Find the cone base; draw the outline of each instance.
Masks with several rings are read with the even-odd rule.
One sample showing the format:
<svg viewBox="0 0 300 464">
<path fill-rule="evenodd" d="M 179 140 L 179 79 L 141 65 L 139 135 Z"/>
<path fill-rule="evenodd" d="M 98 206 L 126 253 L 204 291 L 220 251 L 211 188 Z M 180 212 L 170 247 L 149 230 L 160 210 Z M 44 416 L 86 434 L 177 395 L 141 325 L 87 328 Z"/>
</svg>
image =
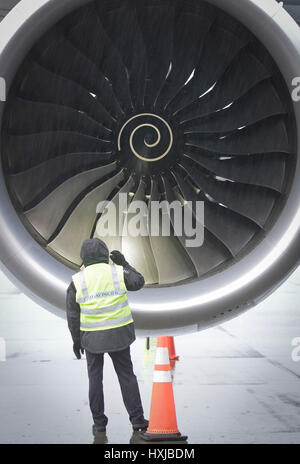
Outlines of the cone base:
<svg viewBox="0 0 300 464">
<path fill-rule="evenodd" d="M 140 436 L 141 438 L 147 441 L 186 441 L 188 437 L 184 436 L 179 433 L 175 434 L 169 433 L 171 434 L 156 434 L 150 433 L 144 432 L 146 433 L 141 433 Z"/>
</svg>

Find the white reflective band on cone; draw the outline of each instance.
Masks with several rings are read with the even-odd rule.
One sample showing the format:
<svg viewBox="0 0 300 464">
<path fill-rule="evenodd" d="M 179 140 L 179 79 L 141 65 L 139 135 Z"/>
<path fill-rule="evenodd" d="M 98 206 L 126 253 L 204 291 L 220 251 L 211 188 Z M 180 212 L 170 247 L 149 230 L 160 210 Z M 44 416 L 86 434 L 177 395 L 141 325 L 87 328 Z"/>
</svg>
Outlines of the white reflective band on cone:
<svg viewBox="0 0 300 464">
<path fill-rule="evenodd" d="M 171 372 L 169 371 L 156 371 L 155 369 L 153 379 L 154 384 L 155 383 L 165 383 L 172 382 L 171 376 Z"/>
<path fill-rule="evenodd" d="M 156 352 L 156 359 L 155 364 L 158 365 L 169 365 L 170 361 L 169 360 L 169 351 L 167 347 L 157 347 Z"/>
</svg>

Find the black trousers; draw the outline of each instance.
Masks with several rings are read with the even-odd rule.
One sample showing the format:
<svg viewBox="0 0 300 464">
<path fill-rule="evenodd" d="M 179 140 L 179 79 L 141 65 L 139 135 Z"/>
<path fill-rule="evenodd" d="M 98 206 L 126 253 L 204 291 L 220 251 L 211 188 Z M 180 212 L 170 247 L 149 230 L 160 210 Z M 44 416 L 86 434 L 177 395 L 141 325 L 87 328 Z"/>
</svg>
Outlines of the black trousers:
<svg viewBox="0 0 300 464">
<path fill-rule="evenodd" d="M 144 414 L 139 389 L 137 380 L 133 370 L 130 352 L 130 346 L 124 350 L 115 352 L 108 353 L 112 360 L 119 382 L 124 403 L 128 413 L 131 424 L 137 424 L 144 420 Z M 86 352 L 87 365 L 89 378 L 89 397 L 90 407 L 95 425 L 103 427 L 107 425 L 108 419 L 104 413 L 103 374 L 104 354 L 97 354 L 91 353 L 85 350 Z"/>
</svg>

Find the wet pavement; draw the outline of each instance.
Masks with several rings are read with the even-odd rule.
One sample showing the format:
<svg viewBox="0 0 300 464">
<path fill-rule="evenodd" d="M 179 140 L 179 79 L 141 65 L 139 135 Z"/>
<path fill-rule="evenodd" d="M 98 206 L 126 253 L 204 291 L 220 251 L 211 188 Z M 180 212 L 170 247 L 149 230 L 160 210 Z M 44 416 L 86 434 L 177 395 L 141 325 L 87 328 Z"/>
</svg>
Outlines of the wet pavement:
<svg viewBox="0 0 300 464">
<path fill-rule="evenodd" d="M 261 304 L 238 318 L 204 332 L 176 337 L 175 341 L 177 353 L 180 357 L 173 371 L 173 381 L 179 431 L 188 437 L 188 443 L 300 443 L 300 358 L 300 350 L 292 346 L 292 341 L 300 337 L 300 269 L 298 269 L 283 286 Z M 42 309 L 16 290 L 5 278 L 0 276 L 0 443 L 142 443 L 138 433 L 133 433 L 122 401 L 119 386 L 109 357 L 105 356 L 104 390 L 109 421 L 106 434 L 93 435 L 87 395 L 88 385 L 85 360 L 75 360 L 72 351 L 72 345 L 66 322 Z M 152 384 L 152 375 L 155 353 L 155 339 L 147 352 L 144 338 L 139 338 L 132 347 L 132 354 L 146 414 L 149 415 Z"/>
</svg>

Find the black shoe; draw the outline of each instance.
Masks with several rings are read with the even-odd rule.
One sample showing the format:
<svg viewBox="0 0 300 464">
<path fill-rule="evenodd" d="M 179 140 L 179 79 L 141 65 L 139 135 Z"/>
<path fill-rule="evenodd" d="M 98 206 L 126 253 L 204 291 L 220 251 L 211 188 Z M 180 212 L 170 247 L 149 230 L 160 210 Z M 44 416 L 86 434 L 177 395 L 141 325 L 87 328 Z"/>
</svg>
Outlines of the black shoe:
<svg viewBox="0 0 300 464">
<path fill-rule="evenodd" d="M 100 433 L 104 433 L 106 432 L 106 428 L 105 426 L 101 426 L 93 425 L 93 434 L 95 435 Z"/>
<path fill-rule="evenodd" d="M 140 430 L 142 431 L 147 430 L 149 423 L 149 421 L 144 419 L 143 421 L 132 424 L 133 428 L 134 431 L 138 431 Z"/>
</svg>

